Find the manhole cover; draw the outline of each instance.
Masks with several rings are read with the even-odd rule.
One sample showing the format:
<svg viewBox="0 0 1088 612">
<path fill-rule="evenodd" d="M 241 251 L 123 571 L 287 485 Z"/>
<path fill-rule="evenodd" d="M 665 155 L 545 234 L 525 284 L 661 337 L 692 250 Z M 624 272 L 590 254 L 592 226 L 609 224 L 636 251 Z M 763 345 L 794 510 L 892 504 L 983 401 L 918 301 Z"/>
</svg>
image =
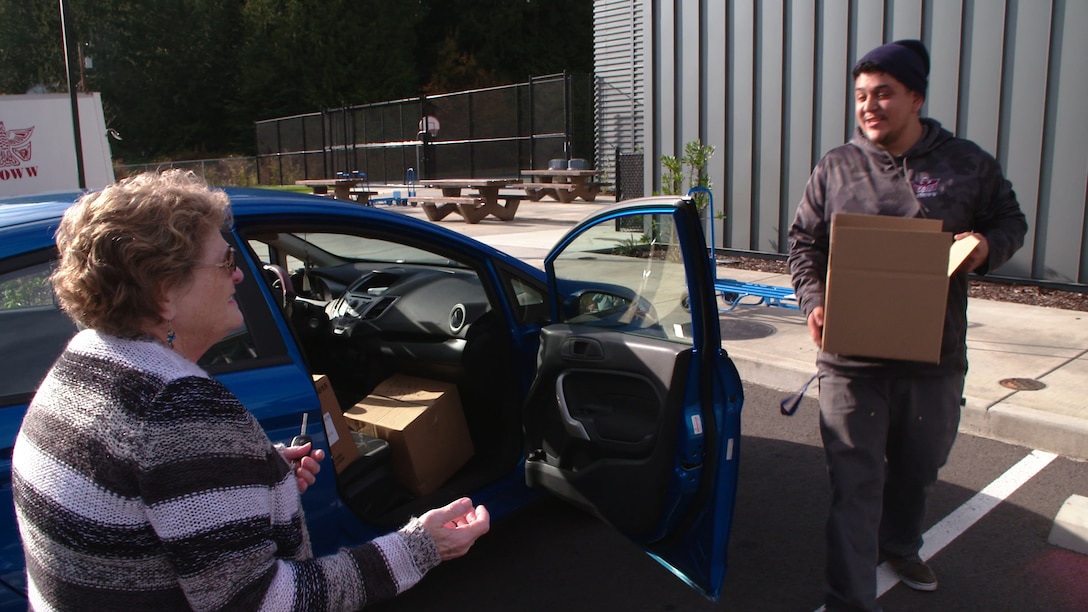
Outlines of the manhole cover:
<svg viewBox="0 0 1088 612">
<path fill-rule="evenodd" d="M 1007 379 L 1003 379 L 998 383 L 1007 388 L 1019 391 L 1027 391 L 1040 390 L 1046 387 L 1045 383 L 1034 379 L 1022 378 L 1009 378 Z"/>
<path fill-rule="evenodd" d="M 731 319 L 720 319 L 721 336 L 723 340 L 746 340 L 763 338 L 771 336 L 776 332 L 776 328 L 771 325 L 759 322 Z"/>
</svg>

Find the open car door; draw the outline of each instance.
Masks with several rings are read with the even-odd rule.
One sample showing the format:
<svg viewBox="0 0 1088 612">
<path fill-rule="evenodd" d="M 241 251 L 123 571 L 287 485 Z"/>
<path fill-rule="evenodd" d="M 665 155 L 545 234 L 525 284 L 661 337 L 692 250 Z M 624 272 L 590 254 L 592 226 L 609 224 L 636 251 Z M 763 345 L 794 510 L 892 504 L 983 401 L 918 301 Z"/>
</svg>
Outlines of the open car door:
<svg viewBox="0 0 1088 612">
<path fill-rule="evenodd" d="M 537 372 L 526 407 L 526 478 L 529 486 L 544 489 L 601 517 L 710 599 L 718 599 L 723 581 L 736 488 L 743 391 L 735 366 L 722 349 L 712 272 L 698 211 L 690 199 L 674 197 L 631 200 L 606 208 L 577 225 L 545 260 L 553 323 L 542 329 Z"/>
</svg>

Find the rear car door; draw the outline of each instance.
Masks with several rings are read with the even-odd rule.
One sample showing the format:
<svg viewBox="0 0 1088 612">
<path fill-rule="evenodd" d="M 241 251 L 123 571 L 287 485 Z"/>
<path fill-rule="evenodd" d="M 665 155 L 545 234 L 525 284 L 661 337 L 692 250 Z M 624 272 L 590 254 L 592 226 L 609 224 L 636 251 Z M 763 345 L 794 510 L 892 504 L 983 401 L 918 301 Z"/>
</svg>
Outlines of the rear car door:
<svg viewBox="0 0 1088 612">
<path fill-rule="evenodd" d="M 723 581 L 736 486 L 743 392 L 737 371 L 721 346 L 711 269 L 698 212 L 690 200 L 672 197 L 635 200 L 604 209 L 576 226 L 546 259 L 553 322 L 541 330 L 537 374 L 528 398 L 526 417 L 526 481 L 603 518 L 708 598 L 718 599 Z"/>
</svg>

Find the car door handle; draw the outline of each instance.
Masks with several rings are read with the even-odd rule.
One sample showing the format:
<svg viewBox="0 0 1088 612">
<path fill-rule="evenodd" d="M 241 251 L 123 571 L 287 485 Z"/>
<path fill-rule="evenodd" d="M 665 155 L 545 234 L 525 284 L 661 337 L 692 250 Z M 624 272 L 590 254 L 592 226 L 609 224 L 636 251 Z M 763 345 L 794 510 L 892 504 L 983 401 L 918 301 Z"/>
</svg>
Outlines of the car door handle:
<svg viewBox="0 0 1088 612">
<path fill-rule="evenodd" d="M 573 438 L 587 441 L 591 440 L 589 435 L 584 426 L 583 423 L 573 417 L 567 404 L 563 384 L 568 373 L 564 372 L 557 377 L 555 390 L 557 401 L 565 432 Z"/>
<path fill-rule="evenodd" d="M 563 357 L 572 359 L 591 360 L 600 360 L 604 358 L 604 352 L 600 343 L 595 339 L 573 337 L 566 339 L 563 344 L 561 353 Z"/>
</svg>

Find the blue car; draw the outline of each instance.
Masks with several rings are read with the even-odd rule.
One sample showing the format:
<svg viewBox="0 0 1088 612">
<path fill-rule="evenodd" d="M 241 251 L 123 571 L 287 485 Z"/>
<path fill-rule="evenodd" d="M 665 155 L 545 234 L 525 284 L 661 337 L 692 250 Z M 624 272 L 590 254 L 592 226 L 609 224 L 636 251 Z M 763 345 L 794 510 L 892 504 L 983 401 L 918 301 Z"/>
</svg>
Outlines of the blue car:
<svg viewBox="0 0 1088 612">
<path fill-rule="evenodd" d="M 349 409 L 391 376 L 407 375 L 455 384 L 474 449 L 470 459 L 434 491 L 413 494 L 389 467 L 390 453 L 373 452 L 364 435 L 358 440 L 361 457 L 341 472 L 326 466 L 303 500 L 316 555 L 396 529 L 410 517 L 464 495 L 488 506 L 494 520 L 546 493 L 600 516 L 708 598 L 718 599 L 723 581 L 736 488 L 743 392 L 737 371 L 721 345 L 711 266 L 697 208 L 688 198 L 664 197 L 631 200 L 602 208 L 574 227 L 546 258 L 543 271 L 442 226 L 393 212 L 312 196 L 257 189 L 225 189 L 233 203 L 234 225 L 228 236 L 245 276 L 236 296 L 246 323 L 207 352 L 200 364 L 236 394 L 274 442 L 289 443 L 305 419 L 316 447 L 329 449 L 314 375 L 325 375 L 341 409 Z M 77 328 L 54 303 L 48 278 L 57 256 L 53 236 L 61 216 L 79 193 L 0 200 L 0 467 L 4 479 L 0 494 L 0 608 L 26 609 L 24 560 L 11 499 L 11 451 L 24 413 L 37 385 Z"/>
</svg>

